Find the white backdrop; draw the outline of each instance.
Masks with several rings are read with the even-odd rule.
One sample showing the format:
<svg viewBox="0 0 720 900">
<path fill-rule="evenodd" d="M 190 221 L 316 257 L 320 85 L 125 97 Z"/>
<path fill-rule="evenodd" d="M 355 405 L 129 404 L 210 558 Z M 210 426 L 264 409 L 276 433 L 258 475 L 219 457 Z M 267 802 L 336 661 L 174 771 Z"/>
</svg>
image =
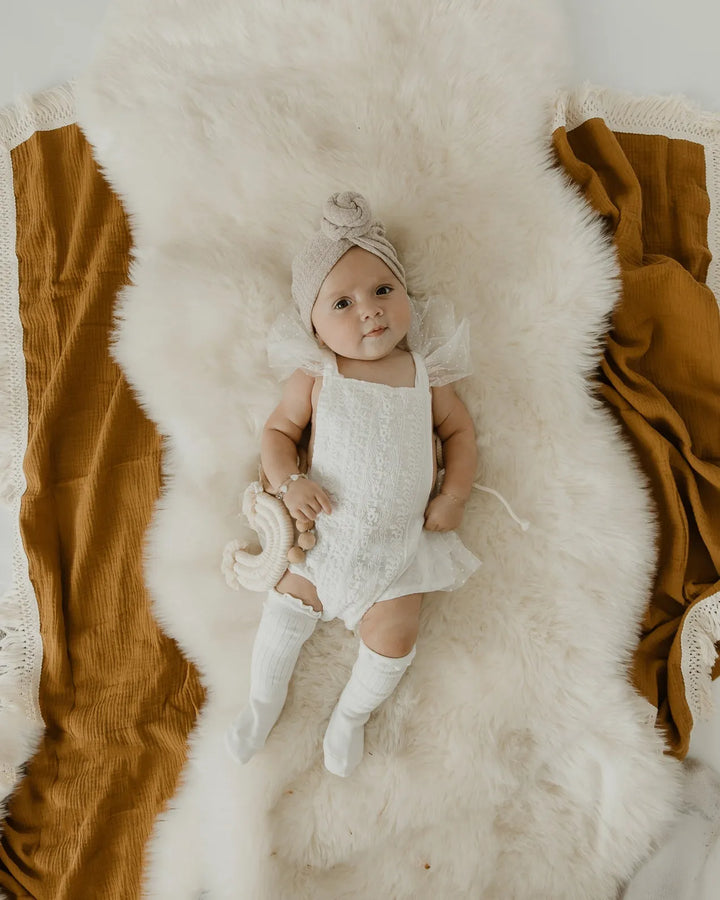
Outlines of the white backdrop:
<svg viewBox="0 0 720 900">
<path fill-rule="evenodd" d="M 570 31 L 577 51 L 574 68 L 575 82 L 589 80 L 599 84 L 636 93 L 683 94 L 708 110 L 720 113 L 720 56 L 717 45 L 720 28 L 720 4 L 714 0 L 561 0 L 567 10 Z M 0 35 L 0 106 L 10 103 L 20 92 L 35 92 L 49 88 L 78 74 L 91 56 L 97 34 L 109 0 L 64 0 L 60 5 L 54 0 L 0 0 L 0 20 L 4 23 Z"/>
<path fill-rule="evenodd" d="M 717 37 L 720 32 L 720 4 L 713 0 L 580 0 L 562 0 L 568 12 L 568 27 L 576 50 L 573 85 L 585 80 L 638 94 L 682 94 L 705 109 L 720 113 L 720 54 L 717 49 Z M 55 0 L 31 0 L 22 4 L 14 0 L 0 0 L 1 21 L 5 24 L 0 32 L 0 107 L 10 103 L 20 94 L 38 92 L 73 78 L 82 71 L 91 56 L 109 0 L 65 0 L 59 6 Z M 693 738 L 693 752 L 720 769 L 720 712 L 711 723 L 697 725 Z M 0 507 L 0 592 L 10 583 L 11 527 L 7 512 Z M 716 706 L 720 709 L 720 679 L 715 685 Z"/>
</svg>

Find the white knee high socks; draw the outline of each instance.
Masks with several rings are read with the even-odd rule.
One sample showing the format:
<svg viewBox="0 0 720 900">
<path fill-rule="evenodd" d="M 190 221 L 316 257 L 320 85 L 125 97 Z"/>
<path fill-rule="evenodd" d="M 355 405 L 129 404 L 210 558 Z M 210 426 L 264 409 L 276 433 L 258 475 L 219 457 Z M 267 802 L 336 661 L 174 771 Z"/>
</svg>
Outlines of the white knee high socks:
<svg viewBox="0 0 720 900">
<path fill-rule="evenodd" d="M 226 745 L 231 755 L 240 763 L 246 763 L 265 743 L 283 708 L 287 695 L 289 682 L 303 644 L 313 633 L 321 614 L 289 594 L 282 594 L 271 588 L 263 605 L 263 612 L 252 650 L 250 695 L 248 703 L 226 732 Z"/>
<path fill-rule="evenodd" d="M 391 658 L 383 656 L 371 650 L 361 639 L 358 656 L 349 679 L 332 714 L 323 742 L 325 767 L 333 774 L 343 777 L 350 775 L 362 759 L 364 747 L 364 727 L 371 713 L 394 691 L 415 656 L 416 646 L 405 657 Z"/>
</svg>

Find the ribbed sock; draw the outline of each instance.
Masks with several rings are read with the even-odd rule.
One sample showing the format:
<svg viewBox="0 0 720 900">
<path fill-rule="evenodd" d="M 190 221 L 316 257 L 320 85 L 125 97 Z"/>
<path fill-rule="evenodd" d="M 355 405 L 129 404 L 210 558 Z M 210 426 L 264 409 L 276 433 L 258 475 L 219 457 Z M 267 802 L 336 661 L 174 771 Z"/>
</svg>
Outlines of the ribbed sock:
<svg viewBox="0 0 720 900">
<path fill-rule="evenodd" d="M 231 755 L 240 763 L 246 763 L 265 743 L 285 704 L 289 682 L 303 644 L 313 633 L 321 614 L 289 594 L 282 594 L 271 588 L 263 605 L 263 612 L 252 650 L 250 696 L 247 704 L 226 732 L 226 746 Z"/>
<path fill-rule="evenodd" d="M 383 656 L 372 650 L 361 640 L 358 655 L 349 680 L 345 687 L 333 712 L 325 734 L 323 743 L 325 767 L 333 774 L 343 777 L 350 775 L 361 761 L 364 749 L 364 727 L 371 713 L 394 691 L 408 667 L 414 659 L 416 651 L 415 646 L 405 657 L 391 658 Z"/>
</svg>

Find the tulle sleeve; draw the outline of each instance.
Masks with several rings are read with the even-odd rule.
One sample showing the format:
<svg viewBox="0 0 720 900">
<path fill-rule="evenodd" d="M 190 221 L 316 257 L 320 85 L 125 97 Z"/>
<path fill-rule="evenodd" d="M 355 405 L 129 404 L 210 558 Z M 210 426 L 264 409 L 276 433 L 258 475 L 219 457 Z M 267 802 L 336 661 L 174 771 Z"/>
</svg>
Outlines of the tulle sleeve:
<svg viewBox="0 0 720 900">
<path fill-rule="evenodd" d="M 453 304 L 445 298 L 432 296 L 424 303 L 411 299 L 414 309 L 413 319 L 408 335 L 408 345 L 411 350 L 419 352 L 424 358 L 431 387 L 437 387 L 445 385 L 472 374 L 469 322 L 465 317 L 456 325 Z"/>
<path fill-rule="evenodd" d="M 273 323 L 267 336 L 267 356 L 270 367 L 274 370 L 281 381 L 286 379 L 299 367 L 311 375 L 320 375 L 329 359 L 330 351 L 319 346 L 314 338 L 307 333 L 294 306 L 291 310 L 282 312 Z"/>
</svg>

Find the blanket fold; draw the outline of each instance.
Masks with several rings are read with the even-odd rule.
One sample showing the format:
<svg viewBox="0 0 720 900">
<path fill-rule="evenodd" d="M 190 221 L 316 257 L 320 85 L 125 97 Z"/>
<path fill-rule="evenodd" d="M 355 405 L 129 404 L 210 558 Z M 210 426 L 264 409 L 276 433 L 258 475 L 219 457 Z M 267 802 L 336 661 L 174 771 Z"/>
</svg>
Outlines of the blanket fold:
<svg viewBox="0 0 720 900">
<path fill-rule="evenodd" d="M 719 672 L 715 642 L 720 641 L 720 326 L 717 229 L 720 188 L 715 179 L 720 155 L 720 119 L 673 100 L 642 100 L 600 90 L 586 89 L 562 98 L 553 139 L 558 160 L 605 222 L 615 244 L 622 271 L 622 296 L 614 308 L 601 365 L 599 393 L 621 422 L 650 483 L 658 518 L 658 569 L 634 658 L 633 681 L 658 711 L 658 719 L 676 756 L 687 754 L 693 720 L 710 712 L 709 677 Z"/>
<path fill-rule="evenodd" d="M 86 897 L 130 898 L 139 894 L 140 862 L 152 822 L 174 790 L 202 693 L 192 668 L 151 617 L 143 577 L 142 543 L 160 488 L 162 449 L 157 430 L 139 409 L 108 349 L 114 299 L 129 275 L 130 236 L 123 208 L 100 174 L 87 141 L 77 125 L 43 122 L 40 116 L 36 130 L 11 150 L 12 189 L 15 197 L 18 300 L 27 396 L 27 443 L 23 463 L 27 486 L 22 498 L 19 523 L 38 612 L 43 651 L 38 701 L 46 730 L 9 802 L 0 845 L 0 887 L 11 896 L 56 900 Z"/>
</svg>

